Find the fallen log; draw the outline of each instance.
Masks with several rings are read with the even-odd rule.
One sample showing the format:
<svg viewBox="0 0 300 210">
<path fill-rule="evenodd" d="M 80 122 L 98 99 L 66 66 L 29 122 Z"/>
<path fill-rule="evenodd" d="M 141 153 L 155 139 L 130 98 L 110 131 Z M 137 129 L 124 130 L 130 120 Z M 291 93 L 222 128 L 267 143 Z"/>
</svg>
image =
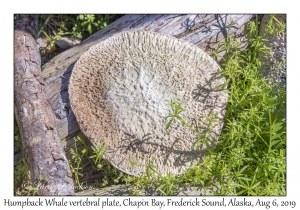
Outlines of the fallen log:
<svg viewBox="0 0 300 210">
<path fill-rule="evenodd" d="M 24 155 L 30 168 L 31 176 L 31 180 L 34 185 L 39 184 L 39 195 L 74 195 L 72 175 L 63 149 L 61 145 L 61 140 L 56 125 L 55 119 L 50 102 L 47 98 L 45 90 L 45 84 L 41 72 L 41 58 L 35 40 L 37 32 L 37 15 L 20 15 L 16 22 L 14 32 L 14 96 L 15 114 L 22 140 L 22 147 Z"/>
</svg>

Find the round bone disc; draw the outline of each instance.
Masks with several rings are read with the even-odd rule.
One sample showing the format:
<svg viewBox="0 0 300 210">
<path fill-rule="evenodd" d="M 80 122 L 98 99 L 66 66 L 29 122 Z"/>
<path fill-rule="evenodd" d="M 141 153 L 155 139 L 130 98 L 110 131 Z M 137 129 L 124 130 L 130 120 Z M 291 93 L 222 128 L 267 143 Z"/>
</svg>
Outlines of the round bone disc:
<svg viewBox="0 0 300 210">
<path fill-rule="evenodd" d="M 221 88 L 226 79 L 220 75 L 220 69 L 216 62 L 207 54 L 196 46 L 169 36 L 153 32 L 141 31 L 126 31 L 114 35 L 93 46 L 80 57 L 74 68 L 70 79 L 69 88 L 70 104 L 81 130 L 96 148 L 102 142 L 108 149 L 105 159 L 118 169 L 126 173 L 137 176 L 144 172 L 148 163 L 157 166 L 157 171 L 163 174 L 169 173 L 180 174 L 191 165 L 200 161 L 208 146 L 214 147 L 221 131 L 227 99 L 227 92 Z M 166 126 L 171 118 L 166 118 L 173 113 L 168 101 L 177 102 L 186 110 L 178 115 L 200 134 L 210 136 L 207 140 L 208 144 L 201 143 L 197 144 L 199 137 L 186 126 L 176 119 L 167 130 Z M 208 117 L 214 113 L 220 123 L 213 123 L 211 131 L 207 131 L 209 122 Z"/>
</svg>

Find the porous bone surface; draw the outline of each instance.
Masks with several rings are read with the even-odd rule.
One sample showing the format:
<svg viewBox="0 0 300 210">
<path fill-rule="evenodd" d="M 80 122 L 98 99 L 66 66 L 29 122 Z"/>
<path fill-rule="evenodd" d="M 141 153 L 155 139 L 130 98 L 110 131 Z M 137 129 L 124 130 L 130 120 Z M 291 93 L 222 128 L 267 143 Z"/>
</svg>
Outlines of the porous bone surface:
<svg viewBox="0 0 300 210">
<path fill-rule="evenodd" d="M 176 119 L 167 131 L 166 126 L 172 111 L 167 101 L 179 101 L 186 110 L 179 115 L 200 133 L 204 133 L 208 126 L 208 119 L 202 116 L 210 116 L 214 111 L 221 123 L 214 123 L 212 131 L 208 134 L 215 139 L 208 142 L 209 147 L 214 147 L 221 131 L 227 98 L 227 92 L 221 88 L 226 79 L 221 76 L 219 67 L 215 61 L 198 47 L 170 36 L 144 31 L 129 31 L 116 34 L 93 46 L 79 58 L 73 70 L 69 86 L 70 104 L 82 131 L 96 148 L 102 141 L 108 149 L 105 159 L 118 169 L 126 173 L 137 176 L 144 172 L 147 164 L 151 163 L 157 167 L 158 172 L 165 174 L 169 172 L 177 174 L 181 173 L 191 165 L 200 161 L 207 147 L 203 144 L 198 150 L 194 144 L 199 137 Z"/>
</svg>

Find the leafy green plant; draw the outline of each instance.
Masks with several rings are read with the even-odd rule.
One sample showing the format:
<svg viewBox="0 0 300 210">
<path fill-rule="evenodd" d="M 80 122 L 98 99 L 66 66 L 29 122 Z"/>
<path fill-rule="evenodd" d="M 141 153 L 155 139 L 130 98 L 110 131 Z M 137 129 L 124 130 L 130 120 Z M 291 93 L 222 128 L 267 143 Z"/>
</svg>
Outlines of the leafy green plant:
<svg viewBox="0 0 300 210">
<path fill-rule="evenodd" d="M 15 188 L 21 185 L 23 180 L 28 176 L 29 168 L 24 157 L 21 157 L 18 161 L 16 168 L 15 166 L 14 175 L 14 186 Z"/>
<path fill-rule="evenodd" d="M 97 150 L 95 147 L 91 147 L 92 151 L 92 153 L 93 155 L 88 158 L 91 158 L 93 160 L 94 164 L 95 165 L 97 166 L 97 170 L 101 170 L 103 167 L 103 165 L 101 164 L 103 160 L 103 156 L 106 154 L 107 150 L 107 149 L 103 144 L 99 144 Z"/>
<path fill-rule="evenodd" d="M 181 113 L 186 110 L 182 107 L 181 108 L 182 102 L 179 102 L 179 103 L 175 101 L 176 102 L 171 101 L 167 101 L 167 102 L 170 106 L 172 110 L 172 113 L 168 116 L 167 117 L 167 118 L 171 118 L 167 124 L 166 129 L 168 129 L 170 127 L 174 120 L 175 119 L 179 120 L 182 124 L 184 126 L 188 124 L 178 115 Z"/>
<path fill-rule="evenodd" d="M 56 41 L 61 40 L 62 36 L 66 34 L 62 31 L 64 30 L 58 29 L 60 30 L 56 33 L 57 32 L 53 31 L 53 35 L 51 36 L 49 36 L 43 29 L 42 31 L 45 36 L 46 36 L 48 45 L 50 47 L 50 51 L 52 51 L 56 49 L 55 44 Z"/>
<path fill-rule="evenodd" d="M 87 33 L 88 31 L 89 35 L 101 29 L 106 27 L 115 16 L 116 15 L 103 15 L 85 14 L 79 14 L 76 19 L 77 21 L 72 29 L 72 35 L 77 38 L 82 39 L 82 33 L 83 35 L 86 31 Z"/>
<path fill-rule="evenodd" d="M 193 132 L 198 136 L 198 140 L 193 143 L 193 146 L 196 146 L 196 150 L 200 149 L 204 143 L 208 150 L 209 149 L 210 149 L 208 145 L 208 140 L 213 141 L 216 139 L 209 134 L 213 131 L 212 130 L 213 124 L 219 122 L 216 116 L 216 112 L 212 112 L 210 116 L 202 116 L 199 118 L 207 118 L 208 120 L 208 124 L 207 128 L 203 131 L 199 131 L 194 128 L 183 119 L 182 118 L 182 117 L 178 115 L 186 110 L 186 109 L 182 107 L 182 102 L 171 101 L 167 101 L 171 108 L 172 112 L 167 118 L 171 118 L 168 122 L 166 128 L 167 129 L 169 129 L 171 125 L 174 121 L 176 119 L 184 126 L 186 127 Z"/>
<path fill-rule="evenodd" d="M 82 160 L 84 155 L 86 152 L 86 151 L 84 148 L 80 153 L 77 145 L 78 144 L 77 142 L 81 140 L 79 137 L 75 137 L 77 138 L 74 138 L 75 150 L 72 148 L 71 147 L 70 152 L 72 156 L 72 160 L 73 161 L 69 160 L 69 165 L 72 172 L 74 176 L 76 184 L 80 187 L 82 191 L 83 189 L 81 186 L 80 179 L 79 181 L 80 171 L 83 170 L 83 164 Z"/>
<path fill-rule="evenodd" d="M 60 40 L 62 36 L 70 35 L 75 38 L 83 39 L 96 32 L 104 28 L 116 18 L 116 15 L 90 14 L 79 14 L 77 15 L 40 15 L 39 22 L 40 22 L 39 27 L 40 32 L 42 32 L 46 37 L 51 49 L 54 49 L 55 45 L 54 46 L 55 41 Z"/>
<path fill-rule="evenodd" d="M 70 149 L 70 153 L 72 156 L 69 161 L 69 165 L 74 177 L 76 183 L 83 191 L 82 184 L 82 180 L 85 180 L 86 177 L 83 175 L 94 174 L 99 174 L 98 179 L 94 179 L 93 181 L 100 182 L 102 186 L 113 184 L 121 183 L 125 175 L 112 166 L 103 158 L 107 151 L 107 149 L 103 144 L 99 144 L 96 148 L 83 140 L 83 139 L 79 137 L 74 137 L 74 149 L 72 148 Z"/>
<path fill-rule="evenodd" d="M 139 166 L 145 166 L 145 170 L 144 174 L 138 177 L 128 176 L 124 177 L 124 179 L 125 183 L 129 186 L 130 194 L 133 195 L 174 195 L 175 191 L 176 191 L 178 186 L 176 182 L 177 181 L 174 176 L 170 173 L 168 173 L 164 176 L 158 172 L 157 168 L 154 164 L 150 163 L 146 165 L 142 165 L 137 163 L 133 161 L 131 161 L 132 165 L 132 167 Z"/>
<path fill-rule="evenodd" d="M 268 35 L 284 33 L 286 28 L 286 27 L 285 23 L 280 22 L 276 17 L 276 15 L 272 14 L 270 14 L 270 19 L 266 26 L 266 30 Z"/>
<path fill-rule="evenodd" d="M 219 43 L 219 48 L 226 52 L 222 62 L 222 74 L 227 78 L 224 86 L 228 91 L 228 100 L 222 133 L 214 150 L 208 150 L 202 161 L 192 166 L 181 175 L 172 175 L 162 176 L 155 172 L 139 177 L 127 177 L 126 182 L 131 188 L 131 194 L 139 194 L 148 190 L 149 194 L 172 195 L 184 190 L 186 186 L 199 186 L 207 193 L 215 195 L 254 195 L 258 196 L 265 195 L 286 195 L 286 123 L 285 118 L 286 90 L 279 85 L 271 86 L 260 74 L 258 69 L 261 64 L 257 56 L 258 52 L 268 53 L 269 49 L 265 46 L 266 38 L 258 36 L 258 17 L 255 22 L 248 22 L 249 39 L 248 48 L 244 50 L 239 49 L 237 42 L 228 36 L 224 43 Z M 175 119 L 188 128 L 200 137 L 203 133 L 196 130 L 181 118 L 180 114 L 185 111 L 179 102 L 168 102 L 172 110 L 166 128 L 170 128 Z M 266 29 L 270 34 L 283 33 L 284 24 L 274 21 L 282 27 L 270 27 Z M 217 56 L 217 50 L 212 55 Z"/>
</svg>

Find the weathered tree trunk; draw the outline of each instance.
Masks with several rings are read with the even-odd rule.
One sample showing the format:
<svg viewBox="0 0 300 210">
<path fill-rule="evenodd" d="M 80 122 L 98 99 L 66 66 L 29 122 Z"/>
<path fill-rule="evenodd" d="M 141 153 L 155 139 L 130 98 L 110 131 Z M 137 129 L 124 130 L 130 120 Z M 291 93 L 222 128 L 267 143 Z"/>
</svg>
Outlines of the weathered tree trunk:
<svg viewBox="0 0 300 210">
<path fill-rule="evenodd" d="M 41 72 L 41 61 L 39 51 L 36 44 L 35 39 L 37 32 L 37 15 L 20 15 L 15 25 L 14 38 L 14 93 L 15 113 L 21 135 L 23 151 L 30 168 L 32 183 L 39 184 L 39 195 L 73 195 L 75 190 L 71 187 L 73 182 L 71 172 L 63 149 L 61 145 L 61 140 L 57 129 L 55 117 L 53 113 L 51 105 L 45 93 L 45 86 Z"/>
</svg>

